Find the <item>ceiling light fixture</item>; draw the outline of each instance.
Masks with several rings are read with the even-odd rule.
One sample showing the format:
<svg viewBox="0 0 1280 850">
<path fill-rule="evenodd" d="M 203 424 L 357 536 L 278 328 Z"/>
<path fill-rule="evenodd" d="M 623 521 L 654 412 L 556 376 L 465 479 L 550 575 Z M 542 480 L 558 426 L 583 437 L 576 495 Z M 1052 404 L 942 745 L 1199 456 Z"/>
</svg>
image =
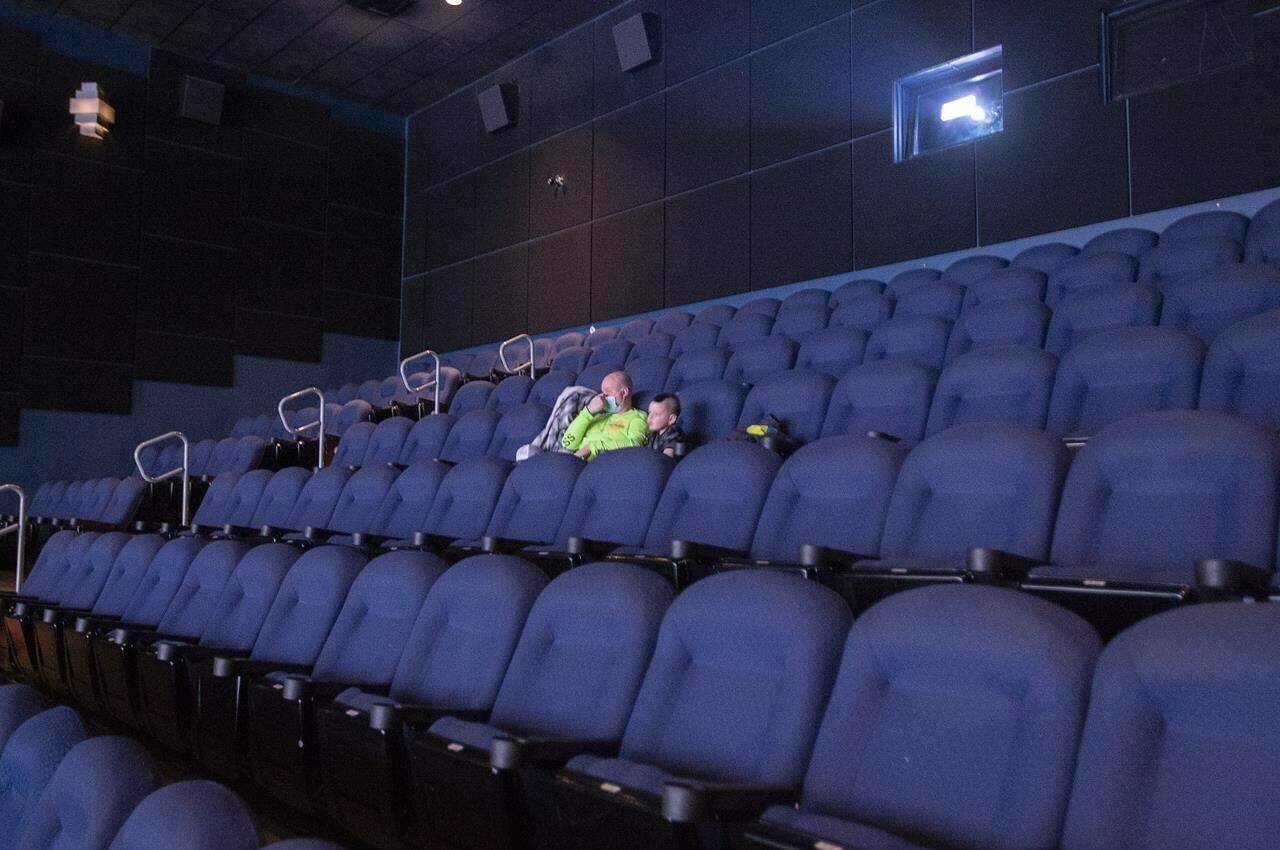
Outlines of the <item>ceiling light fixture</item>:
<svg viewBox="0 0 1280 850">
<path fill-rule="evenodd" d="M 462 4 L 462 0 L 446 0 L 447 4 L 454 6 L 459 6 Z"/>
<path fill-rule="evenodd" d="M 79 129 L 80 135 L 98 139 L 104 138 L 110 130 L 106 125 L 115 123 L 115 109 L 105 101 L 105 95 L 96 82 L 84 82 L 69 102 L 69 111 Z"/>
</svg>

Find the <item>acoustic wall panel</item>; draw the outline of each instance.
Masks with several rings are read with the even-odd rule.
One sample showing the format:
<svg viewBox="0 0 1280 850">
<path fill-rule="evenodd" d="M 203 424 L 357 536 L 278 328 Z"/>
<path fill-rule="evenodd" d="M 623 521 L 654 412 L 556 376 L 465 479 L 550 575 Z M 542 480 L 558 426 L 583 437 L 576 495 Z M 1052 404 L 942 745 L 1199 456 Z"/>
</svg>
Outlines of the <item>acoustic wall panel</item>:
<svg viewBox="0 0 1280 850">
<path fill-rule="evenodd" d="M 239 308 L 319 318 L 322 310 L 325 235 L 280 224 L 249 219 L 245 223 L 245 233 L 241 257 L 243 270 L 238 295 Z"/>
<path fill-rule="evenodd" d="M 593 225 L 591 269 L 591 319 L 596 321 L 658 309 L 663 306 L 664 254 L 664 227 L 663 204 L 656 203 L 595 221 Z"/>
<path fill-rule="evenodd" d="M 669 195 L 745 172 L 750 166 L 751 141 L 750 132 L 751 105 L 749 63 L 746 59 L 724 66 L 667 92 L 666 141 L 666 190 Z"/>
<path fill-rule="evenodd" d="M 751 177 L 751 289 L 758 289 L 834 274 L 852 268 L 853 238 L 851 199 L 851 157 L 849 144 L 753 173 Z"/>
<path fill-rule="evenodd" d="M 201 385 L 231 387 L 234 383 L 234 356 L 237 348 L 234 339 L 220 339 L 176 333 L 140 330 L 137 336 L 137 359 L 135 377 L 139 379 Z"/>
<path fill-rule="evenodd" d="M 138 273 L 135 269 L 33 253 L 30 260 L 29 283 L 25 303 L 23 354 L 129 364 L 133 363 Z"/>
<path fill-rule="evenodd" d="M 242 306 L 237 312 L 236 354 L 291 360 L 319 362 L 322 351 L 323 321 L 318 317 L 248 309 Z"/>
<path fill-rule="evenodd" d="M 324 256 L 324 287 L 393 299 L 398 297 L 400 279 L 399 270 L 399 244 L 401 225 L 400 220 L 369 211 L 330 203 L 328 214 L 328 231 Z"/>
<path fill-rule="evenodd" d="M 19 385 L 21 389 L 21 404 L 25 408 L 128 414 L 132 408 L 132 386 L 135 375 L 134 364 L 109 363 L 48 357 L 23 354 Z"/>
<path fill-rule="evenodd" d="M 667 84 L 672 85 L 704 71 L 744 55 L 750 48 L 750 23 L 749 12 L 750 0 L 668 0 L 666 15 L 665 38 Z"/>
<path fill-rule="evenodd" d="M 34 83 L 10 79 L 0 76 L 0 100 L 4 103 L 3 116 L 0 120 L 0 180 L 24 183 L 31 182 L 32 154 L 37 126 L 36 118 L 37 95 Z"/>
<path fill-rule="evenodd" d="M 742 176 L 675 197 L 666 201 L 665 280 L 664 306 L 670 307 L 745 292 L 750 285 L 751 235 L 751 178 Z"/>
<path fill-rule="evenodd" d="M 240 259 L 236 252 L 210 245 L 201 245 L 154 236 L 143 236 L 141 240 L 141 271 L 137 307 L 138 328 L 154 331 L 174 331 L 188 334 L 198 332 L 200 336 L 235 339 L 236 282 Z"/>
<path fill-rule="evenodd" d="M 324 294 L 324 332 L 392 340 L 399 338 L 400 305 L 398 298 L 389 298 L 335 289 L 325 289 Z"/>
<path fill-rule="evenodd" d="M 753 48 L 758 48 L 818 24 L 849 11 L 851 0 L 750 0 L 751 42 Z"/>
<path fill-rule="evenodd" d="M 472 327 L 471 333 L 473 344 L 483 344 L 498 340 L 504 340 L 524 332 L 527 316 L 529 269 L 529 249 L 527 245 L 520 245 L 513 248 L 479 257 L 476 261 Z"/>
<path fill-rule="evenodd" d="M 314 101 L 293 97 L 276 91 L 255 86 L 248 86 L 245 93 L 244 110 L 244 124 L 246 128 L 282 137 L 318 148 L 327 148 L 329 144 L 329 108 Z"/>
<path fill-rule="evenodd" d="M 554 41 L 529 57 L 532 64 L 530 76 L 531 141 L 538 142 L 590 120 L 593 115 L 593 92 L 594 32 L 592 26 L 586 26 Z"/>
<path fill-rule="evenodd" d="M 467 262 L 428 274 L 423 280 L 423 325 L 422 338 L 423 348 L 430 348 L 441 352 L 469 346 L 471 341 L 472 304 L 475 262 Z"/>
<path fill-rule="evenodd" d="M 25 292 L 22 288 L 0 287 L 0 361 L 15 369 L 20 362 L 22 351 Z"/>
<path fill-rule="evenodd" d="M 539 333 L 587 323 L 591 318 L 591 226 L 582 226 L 533 241 L 529 246 L 529 280 L 527 325 L 530 333 Z"/>
<path fill-rule="evenodd" d="M 475 254 L 476 222 L 475 198 L 476 194 L 476 181 L 473 173 L 451 182 L 431 188 L 427 196 L 427 268 L 436 268 L 457 262 Z"/>
<path fill-rule="evenodd" d="M 245 121 L 245 74 L 220 65 L 199 62 L 165 50 L 152 50 L 147 105 L 148 114 L 147 136 L 236 157 L 243 155 L 243 129 Z M 192 75 L 224 86 L 220 121 L 216 124 L 201 123 L 181 116 L 179 110 L 186 75 Z"/>
<path fill-rule="evenodd" d="M 636 103 L 596 120 L 594 130 L 592 193 L 594 202 L 593 218 L 597 218 L 663 197 L 665 188 L 664 162 L 665 158 L 665 101 L 662 94 Z"/>
<path fill-rule="evenodd" d="M 26 285 L 25 271 L 27 259 L 31 188 L 26 185 L 0 182 L 0 286 L 22 287 Z"/>
<path fill-rule="evenodd" d="M 34 159 L 34 179 L 30 224 L 30 250 L 128 265 L 137 265 L 141 176 L 139 172 L 110 167 L 92 161 L 50 153 L 37 153 Z"/>
<path fill-rule="evenodd" d="M 40 38 L 36 33 L 8 25 L 0 27 L 0 75 L 11 79 L 34 82 L 39 60 Z"/>
<path fill-rule="evenodd" d="M 427 111 L 426 128 L 428 159 L 431 182 L 436 183 L 461 175 L 475 165 L 476 152 L 479 133 L 479 116 L 473 93 L 469 90 L 463 90 L 436 104 Z"/>
<path fill-rule="evenodd" d="M 400 216 L 403 198 L 403 179 L 404 141 L 396 137 L 383 135 L 359 128 L 333 125 L 329 150 L 329 200 L 347 206 L 376 211 L 393 216 Z"/>
<path fill-rule="evenodd" d="M 153 138 L 147 144 L 148 166 L 144 182 L 143 231 L 234 248 L 239 242 L 241 226 L 240 190 L 242 181 L 241 160 Z"/>
<path fill-rule="evenodd" d="M 327 151 L 281 137 L 255 132 L 245 133 L 243 205 L 245 215 L 318 231 L 325 229 L 325 192 L 318 190 L 327 183 Z"/>
<path fill-rule="evenodd" d="M 1005 91 L 1010 91 L 1099 63 L 1099 16 L 1104 6 L 1111 5 L 1104 0 L 1047 0 L 1031 3 L 1020 0 L 974 0 L 974 50 L 1002 43 L 1004 50 L 1003 78 Z"/>
<path fill-rule="evenodd" d="M 479 169 L 476 174 L 476 194 L 477 224 L 476 249 L 478 253 L 485 253 L 526 240 L 529 236 L 530 190 L 530 156 L 528 150 L 524 150 Z"/>
<path fill-rule="evenodd" d="M 592 213 L 592 156 L 593 134 L 591 125 L 586 125 L 534 146 L 531 150 L 530 177 L 530 236 L 536 237 L 589 221 Z M 551 182 L 557 177 L 564 177 L 563 186 Z"/>
<path fill-rule="evenodd" d="M 0 446 L 15 446 L 19 445 L 20 430 L 21 396 L 18 392 L 0 392 Z"/>
</svg>

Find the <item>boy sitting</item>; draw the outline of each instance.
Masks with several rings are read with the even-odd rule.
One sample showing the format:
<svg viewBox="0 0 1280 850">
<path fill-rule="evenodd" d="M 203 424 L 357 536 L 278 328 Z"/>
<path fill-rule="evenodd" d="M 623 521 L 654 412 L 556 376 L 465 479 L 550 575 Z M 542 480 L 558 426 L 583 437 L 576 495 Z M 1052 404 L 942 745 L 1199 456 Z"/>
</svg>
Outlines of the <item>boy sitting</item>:
<svg viewBox="0 0 1280 850">
<path fill-rule="evenodd" d="M 676 457 L 676 444 L 686 442 L 686 437 L 680 427 L 676 424 L 681 411 L 679 399 L 676 395 L 669 393 L 660 393 L 652 399 L 648 407 L 647 416 L 647 426 L 650 433 L 648 442 L 648 446 L 670 457 Z"/>
</svg>

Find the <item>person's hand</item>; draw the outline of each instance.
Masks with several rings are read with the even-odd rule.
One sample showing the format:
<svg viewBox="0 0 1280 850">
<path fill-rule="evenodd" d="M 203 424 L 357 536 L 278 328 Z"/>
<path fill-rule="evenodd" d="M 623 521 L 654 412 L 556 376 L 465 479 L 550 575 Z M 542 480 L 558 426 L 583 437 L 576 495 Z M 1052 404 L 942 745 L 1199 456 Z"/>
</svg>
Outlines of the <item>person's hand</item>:
<svg viewBox="0 0 1280 850">
<path fill-rule="evenodd" d="M 589 447 L 584 446 L 575 453 L 576 456 L 583 459 L 589 459 L 591 452 Z"/>
<path fill-rule="evenodd" d="M 587 411 L 594 415 L 602 412 L 606 406 L 603 393 L 601 393 L 591 399 L 586 406 Z"/>
<path fill-rule="evenodd" d="M 670 458 L 675 458 L 675 449 L 670 447 L 663 450 L 664 455 Z"/>
</svg>

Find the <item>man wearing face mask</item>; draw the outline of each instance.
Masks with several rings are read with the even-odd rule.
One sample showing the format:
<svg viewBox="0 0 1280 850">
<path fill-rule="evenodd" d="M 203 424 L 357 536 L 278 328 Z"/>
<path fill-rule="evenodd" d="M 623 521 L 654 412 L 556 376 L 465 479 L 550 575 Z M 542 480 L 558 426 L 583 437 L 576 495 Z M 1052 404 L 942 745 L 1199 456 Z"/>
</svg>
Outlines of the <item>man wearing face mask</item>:
<svg viewBox="0 0 1280 850">
<path fill-rule="evenodd" d="M 631 380 L 625 372 L 617 371 L 606 376 L 602 382 L 602 392 L 588 403 L 571 423 L 562 440 L 563 448 L 587 460 L 593 460 L 600 452 L 647 444 L 649 436 L 645 414 L 633 408 Z"/>
</svg>

